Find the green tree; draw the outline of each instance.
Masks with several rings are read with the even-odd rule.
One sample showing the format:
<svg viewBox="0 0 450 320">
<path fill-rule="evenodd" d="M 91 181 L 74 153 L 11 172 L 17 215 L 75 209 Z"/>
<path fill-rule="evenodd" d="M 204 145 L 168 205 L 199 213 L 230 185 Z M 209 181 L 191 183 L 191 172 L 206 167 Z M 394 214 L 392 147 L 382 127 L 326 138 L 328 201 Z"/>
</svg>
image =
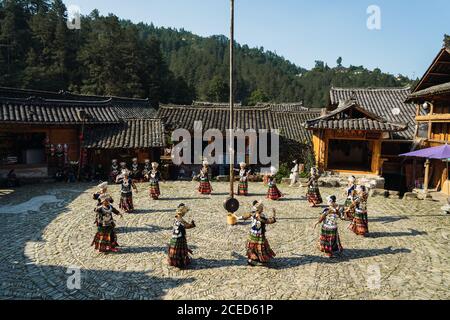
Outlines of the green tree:
<svg viewBox="0 0 450 320">
<path fill-rule="evenodd" d="M 251 106 L 253 106 L 257 104 L 258 103 L 268 102 L 269 100 L 269 99 L 265 93 L 261 90 L 259 89 L 257 89 L 253 91 L 247 101 L 247 104 Z"/>
<path fill-rule="evenodd" d="M 227 82 L 222 79 L 221 77 L 217 76 L 215 76 L 211 81 L 208 89 L 207 96 L 207 100 L 213 102 L 225 102 L 229 100 L 229 94 L 230 88 Z"/>
</svg>

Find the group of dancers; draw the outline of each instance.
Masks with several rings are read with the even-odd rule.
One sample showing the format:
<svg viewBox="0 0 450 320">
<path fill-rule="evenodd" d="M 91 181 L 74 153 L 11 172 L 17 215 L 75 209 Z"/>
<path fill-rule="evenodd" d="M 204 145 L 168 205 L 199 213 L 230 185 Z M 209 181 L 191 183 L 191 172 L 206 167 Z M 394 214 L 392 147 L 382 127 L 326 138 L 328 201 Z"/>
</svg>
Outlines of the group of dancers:
<svg viewBox="0 0 450 320">
<path fill-rule="evenodd" d="M 351 176 L 348 180 L 348 186 L 345 191 L 346 200 L 343 206 L 339 205 L 335 195 L 327 196 L 327 205 L 314 226 L 322 224 L 319 242 L 319 249 L 329 257 L 333 257 L 335 253 L 341 253 L 343 249 L 339 235 L 337 223 L 339 219 L 350 221 L 349 229 L 358 235 L 365 236 L 368 232 L 367 205 L 368 195 L 367 188 L 363 185 L 357 185 L 355 176 Z M 271 248 L 266 237 L 266 225 L 276 223 L 276 211 L 272 208 L 272 216 L 268 217 L 264 211 L 265 206 L 261 200 L 251 203 L 251 212 L 236 217 L 238 221 L 251 220 L 250 232 L 247 241 L 247 261 L 250 266 L 264 265 L 276 255 Z M 119 246 L 115 229 L 114 215 L 123 216 L 121 212 L 113 206 L 113 200 L 108 191 L 108 183 L 104 182 L 98 185 L 98 191 L 92 196 L 97 202 L 95 210 L 96 216 L 95 223 L 98 229 L 91 244 L 100 252 L 117 252 Z M 181 268 L 187 267 L 191 261 L 189 254 L 193 253 L 188 247 L 185 230 L 196 227 L 194 220 L 187 222 L 184 218 L 189 209 L 184 203 L 180 203 L 175 210 L 175 217 L 172 228 L 172 233 L 168 249 L 168 261 L 169 265 Z M 133 191 L 138 192 L 136 185 L 129 169 L 123 168 L 120 173 L 115 175 L 114 181 L 120 185 L 120 209 L 127 213 L 133 212 Z M 323 201 L 320 193 L 318 180 L 320 176 L 317 168 L 312 167 L 308 181 L 306 197 L 312 208 L 320 205 Z M 144 175 L 145 179 L 150 182 L 149 195 L 152 199 L 157 200 L 161 194 L 159 184 L 162 179 L 161 174 L 158 170 L 158 163 L 153 162 Z M 205 195 L 211 194 L 213 190 L 209 178 L 209 166 L 207 161 L 203 161 L 202 169 L 197 177 L 199 181 L 198 192 Z M 266 176 L 264 180 L 268 187 L 267 198 L 276 201 L 283 197 L 276 183 L 276 168 L 271 168 L 270 174 Z M 237 195 L 248 196 L 248 181 L 251 171 L 247 169 L 245 163 L 240 163 L 239 176 Z"/>
</svg>

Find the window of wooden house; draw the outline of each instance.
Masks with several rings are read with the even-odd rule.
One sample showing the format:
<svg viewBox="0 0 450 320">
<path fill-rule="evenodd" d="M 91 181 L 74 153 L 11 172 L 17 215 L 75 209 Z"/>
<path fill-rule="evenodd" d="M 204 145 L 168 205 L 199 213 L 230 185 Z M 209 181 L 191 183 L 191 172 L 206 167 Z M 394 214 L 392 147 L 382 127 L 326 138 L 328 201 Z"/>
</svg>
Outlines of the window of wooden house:
<svg viewBox="0 0 450 320">
<path fill-rule="evenodd" d="M 417 137 L 420 138 L 428 138 L 428 123 L 419 123 L 418 126 Z"/>
<path fill-rule="evenodd" d="M 328 169 L 340 170 L 369 171 L 371 170 L 372 154 L 372 142 L 363 140 L 352 140 L 330 139 L 328 146 Z"/>
<path fill-rule="evenodd" d="M 45 143 L 46 133 L 35 132 L 17 133 L 2 132 L 0 135 L 0 164 L 42 164 L 46 163 Z"/>
</svg>

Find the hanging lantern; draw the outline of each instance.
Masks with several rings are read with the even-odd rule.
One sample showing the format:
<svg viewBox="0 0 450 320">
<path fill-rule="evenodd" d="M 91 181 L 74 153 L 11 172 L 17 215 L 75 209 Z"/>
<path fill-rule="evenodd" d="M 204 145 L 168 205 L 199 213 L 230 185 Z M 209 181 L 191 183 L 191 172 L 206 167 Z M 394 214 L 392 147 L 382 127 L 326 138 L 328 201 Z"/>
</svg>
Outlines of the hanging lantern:
<svg viewBox="0 0 450 320">
<path fill-rule="evenodd" d="M 50 153 L 51 157 L 54 157 L 55 153 L 55 146 L 52 144 L 50 144 Z"/>
</svg>

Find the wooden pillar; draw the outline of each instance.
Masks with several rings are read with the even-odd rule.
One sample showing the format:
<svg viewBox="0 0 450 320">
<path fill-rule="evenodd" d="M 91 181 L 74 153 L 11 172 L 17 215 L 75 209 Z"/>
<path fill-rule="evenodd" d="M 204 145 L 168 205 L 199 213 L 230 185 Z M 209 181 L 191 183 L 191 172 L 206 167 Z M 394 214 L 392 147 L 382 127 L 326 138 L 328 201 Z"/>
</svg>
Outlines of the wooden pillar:
<svg viewBox="0 0 450 320">
<path fill-rule="evenodd" d="M 428 193 L 429 175 L 430 161 L 428 158 L 425 163 L 425 169 L 424 186 L 424 192 L 425 194 Z"/>
<path fill-rule="evenodd" d="M 377 141 L 373 141 L 372 156 L 371 170 L 374 174 L 378 175 L 380 174 L 381 154 L 381 140 L 375 140 Z"/>
</svg>

